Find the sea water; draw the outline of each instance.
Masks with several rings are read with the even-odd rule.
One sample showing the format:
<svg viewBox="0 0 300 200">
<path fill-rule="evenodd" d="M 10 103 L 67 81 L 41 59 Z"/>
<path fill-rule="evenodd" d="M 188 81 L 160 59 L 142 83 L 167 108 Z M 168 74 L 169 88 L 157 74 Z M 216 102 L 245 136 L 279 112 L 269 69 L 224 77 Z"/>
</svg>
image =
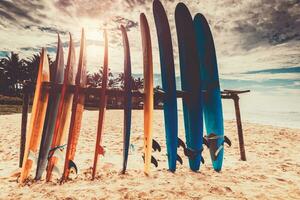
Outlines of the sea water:
<svg viewBox="0 0 300 200">
<path fill-rule="evenodd" d="M 270 70 L 265 70 L 233 74 L 220 74 L 220 83 L 221 89 L 244 90 L 251 90 L 251 93 L 240 94 L 240 108 L 242 120 L 243 121 L 275 126 L 279 127 L 300 128 L 300 67 L 292 67 L 290 68 L 286 68 Z M 226 120 L 235 120 L 235 113 L 233 101 L 228 99 L 222 99 L 223 106 L 224 118 Z M 161 85 L 161 78 L 159 74 L 154 74 L 154 85 Z M 177 90 L 181 89 L 180 77 L 176 77 Z M 179 112 L 182 112 L 182 104 L 179 99 L 178 106 Z"/>
</svg>

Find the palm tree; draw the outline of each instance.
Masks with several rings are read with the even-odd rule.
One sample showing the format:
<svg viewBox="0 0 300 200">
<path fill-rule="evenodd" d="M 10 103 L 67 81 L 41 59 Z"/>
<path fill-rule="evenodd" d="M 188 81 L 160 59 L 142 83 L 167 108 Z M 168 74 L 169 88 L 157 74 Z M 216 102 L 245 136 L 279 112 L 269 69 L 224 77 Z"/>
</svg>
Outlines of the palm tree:
<svg viewBox="0 0 300 200">
<path fill-rule="evenodd" d="M 88 74 L 87 77 L 87 83 L 88 87 L 100 87 L 101 85 L 102 79 L 102 75 L 99 73 L 95 73 L 91 74 Z"/>
<path fill-rule="evenodd" d="M 40 53 L 38 54 L 34 54 L 33 57 L 25 61 L 25 66 L 26 78 L 23 80 L 25 80 L 32 84 L 36 82 L 38 69 L 40 60 Z"/>
<path fill-rule="evenodd" d="M 101 87 L 102 83 L 103 71 L 103 67 L 102 67 L 98 70 L 99 71 L 92 74 L 88 74 L 87 77 L 87 83 L 88 87 Z M 115 87 L 116 83 L 114 79 L 113 80 L 113 75 L 110 70 L 109 68 L 108 71 L 108 87 L 111 88 Z"/>
<path fill-rule="evenodd" d="M 13 52 L 11 52 L 10 56 L 6 56 L 5 58 L 1 59 L 1 66 L 2 76 L 1 80 L 4 84 L 3 86 L 4 90 L 8 95 L 12 95 L 16 93 L 18 91 L 17 90 L 21 89 L 22 75 L 24 68 L 24 60 L 20 60 L 18 54 Z"/>
<path fill-rule="evenodd" d="M 124 77 L 125 79 L 124 73 L 119 73 L 117 77 L 115 79 L 116 85 L 120 86 L 119 87 L 119 88 L 124 89 Z"/>
<path fill-rule="evenodd" d="M 0 62 L 0 81 L 1 87 L 0 92 L 5 94 L 8 95 L 13 95 L 20 96 L 21 94 L 21 89 L 22 89 L 25 82 L 27 82 L 34 85 L 36 81 L 37 77 L 37 73 L 40 60 L 40 54 L 37 54 L 33 55 L 33 57 L 26 60 L 20 59 L 18 54 L 13 52 L 11 52 L 10 56 L 6 56 L 6 57 L 1 59 Z M 50 67 L 50 71 L 55 68 L 54 67 L 54 62 L 52 62 L 49 56 L 48 56 Z"/>
<path fill-rule="evenodd" d="M 8 91 L 8 80 L 6 75 L 7 71 L 5 69 L 5 60 L 4 58 L 0 60 L 0 93 L 2 94 L 6 94 Z"/>
<path fill-rule="evenodd" d="M 143 89 L 144 85 L 144 81 L 143 78 L 137 77 L 139 78 L 134 79 L 133 77 L 132 89 L 135 90 Z"/>
</svg>

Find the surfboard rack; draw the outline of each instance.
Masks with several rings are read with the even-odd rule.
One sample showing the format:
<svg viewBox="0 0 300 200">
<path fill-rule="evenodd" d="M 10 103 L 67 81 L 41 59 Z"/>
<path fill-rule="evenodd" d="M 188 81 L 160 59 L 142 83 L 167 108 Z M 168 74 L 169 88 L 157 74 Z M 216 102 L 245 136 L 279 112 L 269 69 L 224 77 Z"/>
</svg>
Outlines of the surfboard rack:
<svg viewBox="0 0 300 200">
<path fill-rule="evenodd" d="M 239 141 L 240 153 L 241 160 L 246 161 L 246 155 L 245 151 L 243 133 L 241 117 L 239 103 L 239 99 L 240 99 L 239 95 L 250 92 L 250 90 L 224 90 L 220 93 L 223 99 L 231 99 L 234 101 L 237 129 L 238 137 Z M 24 84 L 23 89 L 23 97 L 22 112 L 21 131 L 20 148 L 20 152 L 19 167 L 22 167 L 23 158 L 25 146 L 26 136 L 26 130 L 28 114 L 28 110 L 30 102 L 29 100 L 32 96 L 34 92 L 34 86 L 32 85 Z M 41 85 L 45 91 L 51 93 L 56 93 L 56 94 L 61 92 L 62 84 L 54 84 L 50 82 L 45 82 Z M 86 96 L 92 95 L 98 97 L 102 88 L 96 88 L 88 87 L 86 88 L 80 88 L 80 92 L 85 93 Z M 120 89 L 106 89 L 106 96 L 119 97 L 124 97 L 124 91 Z M 154 89 L 154 97 L 162 98 L 165 94 L 163 91 Z M 139 97 L 143 97 L 144 93 L 139 90 L 132 90 L 132 96 Z M 188 93 L 184 91 L 177 91 L 176 94 L 177 98 L 183 98 Z M 76 86 L 72 85 L 67 88 L 68 92 L 73 93 Z M 98 103 L 97 101 L 92 105 L 87 106 L 92 107 L 98 108 Z"/>
<path fill-rule="evenodd" d="M 232 99 L 234 102 L 235 111 L 237 128 L 239 143 L 240 153 L 240 157 L 242 161 L 246 161 L 246 154 L 244 145 L 244 141 L 242 123 L 240 111 L 239 100 L 240 99 L 239 94 L 242 94 L 250 92 L 250 90 L 225 90 L 221 92 L 223 100 L 224 99 Z"/>
</svg>

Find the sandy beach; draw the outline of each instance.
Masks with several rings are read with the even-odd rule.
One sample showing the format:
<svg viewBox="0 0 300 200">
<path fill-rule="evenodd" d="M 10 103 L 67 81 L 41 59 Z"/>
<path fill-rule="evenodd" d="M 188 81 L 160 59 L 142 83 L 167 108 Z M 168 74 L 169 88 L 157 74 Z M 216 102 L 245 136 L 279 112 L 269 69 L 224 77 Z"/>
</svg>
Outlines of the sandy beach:
<svg viewBox="0 0 300 200">
<path fill-rule="evenodd" d="M 77 176 L 73 175 L 71 180 L 61 186 L 58 182 L 58 173 L 51 183 L 46 183 L 42 180 L 37 182 L 29 180 L 25 186 L 19 186 L 17 179 L 14 175 L 18 168 L 21 114 L 0 115 L 0 199 L 123 199 L 300 199 L 300 144 L 300 130 L 260 125 L 246 122 L 243 123 L 247 161 L 240 161 L 239 151 L 235 121 L 225 121 L 225 132 L 232 142 L 232 147 L 225 147 L 225 157 L 222 173 L 217 173 L 213 171 L 207 147 L 204 151 L 205 164 L 201 168 L 200 172 L 196 173 L 189 171 L 187 158 L 183 156 L 182 148 L 178 151 L 184 161 L 183 165 L 178 164 L 178 168 L 175 174 L 167 172 L 167 163 L 163 117 L 163 111 L 154 111 L 154 138 L 161 144 L 162 152 L 152 153 L 159 161 L 158 168 L 152 167 L 151 175 L 147 177 L 143 172 L 142 148 L 143 142 L 143 111 L 133 111 L 132 132 L 131 142 L 133 146 L 130 151 L 128 169 L 125 175 L 120 174 L 122 159 L 122 143 L 123 111 L 109 110 L 106 115 L 104 138 L 103 142 L 106 152 L 105 157 L 100 158 L 96 180 L 91 181 L 91 168 L 93 160 L 98 115 L 98 111 L 84 111 L 81 133 L 75 161 L 80 170 Z M 184 140 L 183 117 L 179 114 L 179 135 Z M 31 174 L 35 175 L 33 169 Z"/>
</svg>

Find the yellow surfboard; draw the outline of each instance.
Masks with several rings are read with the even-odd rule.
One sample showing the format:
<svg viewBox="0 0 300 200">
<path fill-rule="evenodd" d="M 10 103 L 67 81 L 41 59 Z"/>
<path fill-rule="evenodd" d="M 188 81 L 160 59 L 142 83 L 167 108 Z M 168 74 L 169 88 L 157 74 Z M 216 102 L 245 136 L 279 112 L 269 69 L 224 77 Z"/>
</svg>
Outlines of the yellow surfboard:
<svg viewBox="0 0 300 200">
<path fill-rule="evenodd" d="M 77 73 L 75 79 L 75 89 L 73 97 L 72 109 L 70 125 L 67 146 L 65 160 L 63 175 L 62 174 L 61 182 L 65 182 L 69 175 L 71 167 L 74 166 L 77 172 L 77 168 L 74 162 L 77 144 L 79 139 L 81 125 L 83 113 L 84 112 L 85 94 L 80 92 L 80 89 L 86 87 L 86 42 L 84 29 L 82 29 L 81 41 L 80 46 L 80 51 L 78 65 Z"/>
<path fill-rule="evenodd" d="M 43 126 L 45 118 L 47 105 L 48 101 L 48 93 L 42 89 L 42 83 L 50 81 L 49 74 L 49 64 L 47 54 L 45 49 L 42 49 L 42 53 L 41 53 L 39 66 L 37 78 L 35 91 L 30 121 L 26 137 L 26 141 L 23 161 L 20 179 L 19 180 L 20 183 L 24 183 L 24 182 L 28 177 L 34 161 L 37 157 L 37 150 L 41 139 L 41 135 L 43 130 Z"/>
<path fill-rule="evenodd" d="M 145 174 L 149 175 L 150 171 L 151 158 L 152 148 L 152 132 L 153 110 L 153 103 L 154 99 L 153 88 L 153 69 L 152 50 L 149 26 L 145 15 L 143 13 L 140 15 L 141 33 L 142 40 L 143 56 L 143 66 L 144 72 L 143 70 L 144 78 L 144 170 Z"/>
</svg>

